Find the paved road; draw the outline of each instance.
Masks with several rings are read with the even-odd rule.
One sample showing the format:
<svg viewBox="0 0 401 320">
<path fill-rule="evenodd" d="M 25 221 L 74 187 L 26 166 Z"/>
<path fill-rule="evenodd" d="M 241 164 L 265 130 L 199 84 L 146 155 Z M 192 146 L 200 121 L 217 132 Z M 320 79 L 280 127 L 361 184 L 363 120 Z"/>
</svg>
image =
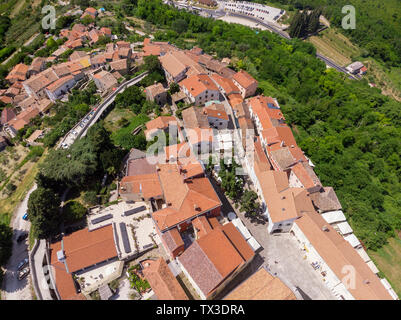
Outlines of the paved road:
<svg viewBox="0 0 401 320">
<path fill-rule="evenodd" d="M 135 85 L 143 79 L 149 72 L 144 72 L 136 77 L 127 81 L 123 83 L 115 90 L 109 95 L 92 110 L 79 121 L 64 137 L 57 146 L 59 147 L 65 143 L 67 144 L 67 147 L 69 147 L 73 144 L 76 139 L 85 136 L 89 128 L 100 118 L 102 114 L 114 100 L 117 94 L 122 92 L 128 87 Z M 86 123 L 83 122 L 86 117 L 88 119 Z M 79 126 L 83 123 L 83 127 Z M 72 134 L 75 130 L 76 134 Z"/>
<path fill-rule="evenodd" d="M 17 209 L 12 220 L 11 225 L 13 229 L 13 241 L 12 254 L 6 266 L 5 274 L 2 291 L 2 299 L 9 300 L 31 300 L 32 296 L 30 286 L 30 276 L 20 281 L 16 278 L 17 274 L 17 266 L 19 262 L 28 257 L 28 239 L 22 243 L 17 243 L 16 239 L 22 232 L 29 232 L 30 226 L 30 222 L 22 219 L 22 216 L 27 212 L 27 208 L 29 196 L 36 188 L 36 184 L 29 190 L 27 195 Z"/>
<path fill-rule="evenodd" d="M 253 17 L 236 13 L 231 12 L 227 14 L 232 16 L 246 19 L 257 23 L 262 26 L 266 27 L 266 28 L 282 37 L 287 39 L 291 39 L 287 32 L 284 31 L 275 25 L 266 21 L 263 21 Z M 343 73 L 347 74 L 349 79 L 360 80 L 360 77 L 357 77 L 348 73 L 346 69 L 339 65 L 334 62 L 328 58 L 322 55 L 317 53 L 316 57 L 324 62 L 328 66 L 333 68 Z M 202 11 L 210 15 L 211 17 L 216 19 L 226 14 L 226 12 L 219 10 L 211 10 L 198 7 L 190 6 L 182 6 L 183 8 L 190 9 L 195 9 L 199 11 Z"/>
</svg>

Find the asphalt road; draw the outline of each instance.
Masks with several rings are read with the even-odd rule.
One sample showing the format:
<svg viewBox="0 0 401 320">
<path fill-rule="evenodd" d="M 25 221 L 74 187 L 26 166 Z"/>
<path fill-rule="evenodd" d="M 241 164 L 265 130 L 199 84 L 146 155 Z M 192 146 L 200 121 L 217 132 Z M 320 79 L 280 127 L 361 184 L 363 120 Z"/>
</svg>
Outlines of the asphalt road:
<svg viewBox="0 0 401 320">
<path fill-rule="evenodd" d="M 13 239 L 12 254 L 6 266 L 5 274 L 2 291 L 2 299 L 9 300 L 32 300 L 30 285 L 31 278 L 29 276 L 20 281 L 17 278 L 17 266 L 19 262 L 28 257 L 28 238 L 25 242 L 17 243 L 17 237 L 24 232 L 29 232 L 30 226 L 30 222 L 22 219 L 22 217 L 27 211 L 29 195 L 37 188 L 36 183 L 29 191 L 27 195 L 16 210 L 16 211 L 12 220 L 11 225 L 13 229 Z"/>
<path fill-rule="evenodd" d="M 266 21 L 262 21 L 253 17 L 230 12 L 229 15 L 246 19 L 257 23 L 262 26 L 266 27 L 266 28 L 282 37 L 287 39 L 291 39 L 287 32 L 282 30 L 270 23 Z M 349 79 L 358 80 L 361 78 L 355 76 L 348 73 L 346 69 L 339 65 L 334 62 L 328 58 L 322 55 L 317 53 L 316 57 L 324 62 L 328 66 L 333 68 L 340 72 L 347 74 Z M 211 10 L 198 7 L 190 6 L 186 6 L 187 9 L 195 9 L 199 11 L 202 11 L 208 14 L 213 18 L 218 18 L 226 14 L 225 11 L 220 10 Z"/>
</svg>

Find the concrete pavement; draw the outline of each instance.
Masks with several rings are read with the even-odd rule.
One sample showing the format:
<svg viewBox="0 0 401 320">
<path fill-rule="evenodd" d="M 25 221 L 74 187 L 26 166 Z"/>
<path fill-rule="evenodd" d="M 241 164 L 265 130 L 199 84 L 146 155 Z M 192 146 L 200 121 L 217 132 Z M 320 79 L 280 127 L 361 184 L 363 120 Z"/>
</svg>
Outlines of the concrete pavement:
<svg viewBox="0 0 401 320">
<path fill-rule="evenodd" d="M 22 219 L 22 216 L 27 212 L 29 195 L 37 188 L 36 183 L 28 192 L 24 199 L 16 210 L 11 222 L 11 226 L 13 229 L 13 237 L 12 254 L 5 268 L 5 276 L 3 281 L 2 294 L 2 299 L 9 300 L 32 300 L 31 285 L 31 276 L 29 276 L 20 281 L 17 278 L 17 266 L 19 262 L 28 257 L 28 238 L 24 242 L 18 243 L 17 240 L 18 236 L 24 232 L 29 232 L 30 226 L 30 222 Z"/>
</svg>

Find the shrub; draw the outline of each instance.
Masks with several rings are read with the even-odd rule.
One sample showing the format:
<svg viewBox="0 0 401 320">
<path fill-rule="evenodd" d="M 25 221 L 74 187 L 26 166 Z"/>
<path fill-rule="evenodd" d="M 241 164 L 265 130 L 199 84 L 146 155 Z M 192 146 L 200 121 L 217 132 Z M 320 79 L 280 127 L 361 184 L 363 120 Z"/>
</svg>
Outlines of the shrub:
<svg viewBox="0 0 401 320">
<path fill-rule="evenodd" d="M 84 218 L 87 212 L 87 210 L 80 202 L 76 201 L 72 201 L 67 203 L 67 205 L 63 208 L 64 220 L 65 222 L 72 223 L 80 220 Z"/>
</svg>

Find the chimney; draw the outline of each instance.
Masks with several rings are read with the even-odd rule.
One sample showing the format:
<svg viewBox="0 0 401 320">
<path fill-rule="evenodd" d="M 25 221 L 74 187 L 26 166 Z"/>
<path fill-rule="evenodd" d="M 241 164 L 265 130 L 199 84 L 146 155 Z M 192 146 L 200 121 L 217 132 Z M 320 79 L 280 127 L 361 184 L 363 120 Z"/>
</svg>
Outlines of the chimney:
<svg viewBox="0 0 401 320">
<path fill-rule="evenodd" d="M 366 278 L 363 282 L 363 283 L 368 285 L 369 283 L 370 285 L 370 281 L 367 279 Z"/>
<path fill-rule="evenodd" d="M 325 224 L 322 228 L 323 231 L 328 232 L 329 232 L 329 229 Z"/>
</svg>

